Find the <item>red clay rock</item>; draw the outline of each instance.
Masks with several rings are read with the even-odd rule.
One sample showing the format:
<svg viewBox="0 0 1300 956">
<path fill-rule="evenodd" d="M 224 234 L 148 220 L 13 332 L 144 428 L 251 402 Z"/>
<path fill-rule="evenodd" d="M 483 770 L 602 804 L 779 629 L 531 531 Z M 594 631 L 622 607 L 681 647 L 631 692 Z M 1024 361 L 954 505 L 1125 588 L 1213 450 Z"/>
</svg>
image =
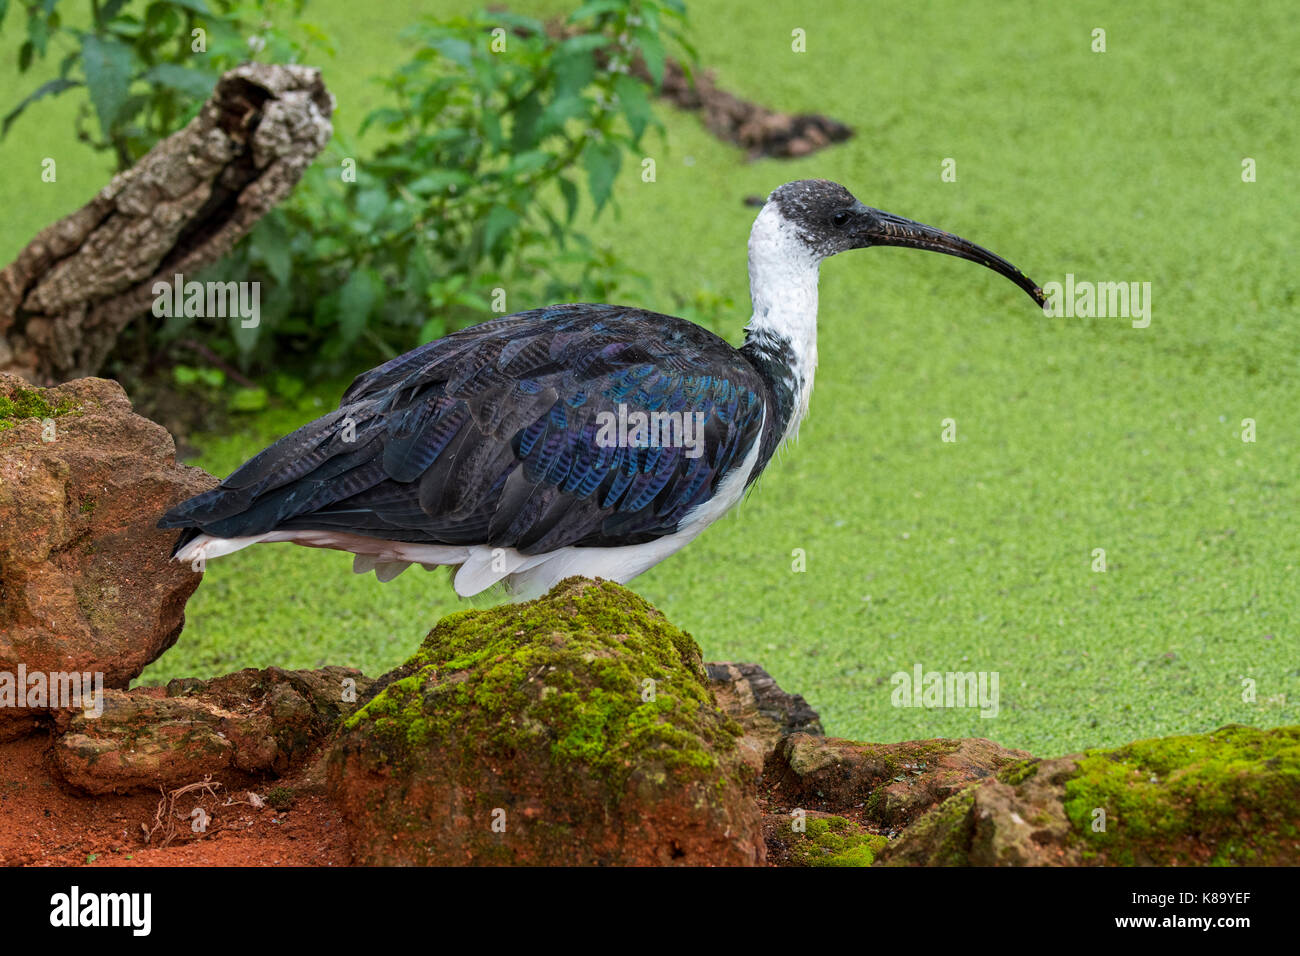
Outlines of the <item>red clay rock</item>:
<svg viewBox="0 0 1300 956">
<path fill-rule="evenodd" d="M 900 829 L 929 809 L 970 784 L 993 776 L 999 769 L 1030 756 L 1027 752 L 1006 749 L 984 738 L 936 739 L 888 744 L 873 744 L 795 733 L 781 740 L 766 766 L 764 782 L 771 788 L 771 797 L 778 805 L 830 812 L 860 811 L 859 817 L 885 828 Z"/>
<path fill-rule="evenodd" d="M 94 378 L 81 379 L 50 389 L 32 389 L 15 376 L 0 373 L 0 672 L 16 675 L 21 664 L 27 673 L 102 672 L 104 687 L 122 688 L 177 639 L 183 625 L 183 609 L 202 576 L 190 567 L 169 560 L 174 534 L 153 527 L 166 508 L 217 484 L 206 472 L 176 463 L 173 439 L 163 428 L 135 414 L 118 383 Z M 24 734 L 50 711 L 50 706 L 19 706 L 12 677 L 9 700 L 0 699 L 0 739 Z"/>
<path fill-rule="evenodd" d="M 759 774 L 781 739 L 794 733 L 803 733 L 821 737 L 823 731 L 819 716 L 801 695 L 786 693 L 760 665 L 751 663 L 710 662 L 705 665 L 714 697 L 722 710 L 741 725 L 744 735 L 739 742 L 743 759 Z"/>
<path fill-rule="evenodd" d="M 219 780 L 242 781 L 246 775 L 277 776 L 302 766 L 328 734 L 374 683 L 356 670 L 334 666 L 312 671 L 289 671 L 274 667 L 265 670 L 247 669 L 208 681 L 190 679 L 170 681 L 164 698 L 157 688 L 106 691 L 102 716 L 76 715 L 50 752 L 51 771 L 67 788 L 87 794 L 124 793 L 185 785 L 210 775 Z"/>
<path fill-rule="evenodd" d="M 1033 774 L 1018 784 L 990 778 L 950 798 L 920 818 L 879 856 L 881 865 L 995 866 L 1000 865 L 1031 866 L 1078 865 L 1078 849 L 1070 845 L 1071 827 L 1062 804 L 1065 782 L 1077 770 L 1073 757 L 1039 761 Z"/>
</svg>

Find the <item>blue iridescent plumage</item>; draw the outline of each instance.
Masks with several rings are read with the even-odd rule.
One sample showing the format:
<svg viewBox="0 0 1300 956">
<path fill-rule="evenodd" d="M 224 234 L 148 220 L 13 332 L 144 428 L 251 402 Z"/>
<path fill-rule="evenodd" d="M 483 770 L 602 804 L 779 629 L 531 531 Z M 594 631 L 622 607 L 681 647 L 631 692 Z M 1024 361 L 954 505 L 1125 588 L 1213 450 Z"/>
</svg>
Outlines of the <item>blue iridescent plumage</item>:
<svg viewBox="0 0 1300 956">
<path fill-rule="evenodd" d="M 164 525 L 190 527 L 177 547 L 200 532 L 231 537 L 288 529 L 339 530 L 400 541 L 513 547 L 526 554 L 567 546 L 606 546 L 639 543 L 675 532 L 685 516 L 709 498 L 724 474 L 759 442 L 761 468 L 775 447 L 775 427 L 764 428 L 763 382 L 759 371 L 725 341 L 682 319 L 613 306 L 555 306 L 497 319 L 422 346 L 359 377 L 345 393 L 340 409 L 276 443 L 226 479 L 221 486 L 172 510 Z M 640 413 L 660 426 L 676 443 L 644 437 L 608 448 L 600 440 L 605 417 Z M 697 455 L 685 446 L 682 421 L 699 424 Z M 356 432 L 349 442 L 342 433 L 348 424 Z"/>
</svg>

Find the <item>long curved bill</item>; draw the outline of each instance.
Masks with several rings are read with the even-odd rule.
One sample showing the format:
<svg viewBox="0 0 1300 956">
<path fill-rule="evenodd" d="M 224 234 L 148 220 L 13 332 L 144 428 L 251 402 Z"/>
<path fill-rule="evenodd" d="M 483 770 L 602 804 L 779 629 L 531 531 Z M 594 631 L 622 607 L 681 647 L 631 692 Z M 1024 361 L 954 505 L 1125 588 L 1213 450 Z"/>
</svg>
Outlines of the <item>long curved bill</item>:
<svg viewBox="0 0 1300 956">
<path fill-rule="evenodd" d="M 896 246 L 933 251 L 979 263 L 1012 281 L 1042 307 L 1046 300 L 1042 289 L 1010 262 L 988 250 L 965 239 L 924 224 L 872 208 L 863 207 L 863 226 L 859 233 L 862 246 Z"/>
</svg>

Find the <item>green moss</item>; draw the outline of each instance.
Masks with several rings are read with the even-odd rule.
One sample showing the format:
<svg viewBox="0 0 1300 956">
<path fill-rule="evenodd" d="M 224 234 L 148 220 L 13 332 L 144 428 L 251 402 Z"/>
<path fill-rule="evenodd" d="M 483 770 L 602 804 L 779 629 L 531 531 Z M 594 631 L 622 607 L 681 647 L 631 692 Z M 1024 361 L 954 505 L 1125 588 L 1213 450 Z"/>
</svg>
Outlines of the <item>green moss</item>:
<svg viewBox="0 0 1300 956">
<path fill-rule="evenodd" d="M 0 394 L 0 430 L 11 428 L 23 420 L 53 418 L 77 411 L 80 406 L 70 398 L 63 398 L 53 405 L 42 395 L 41 390 L 17 387 L 8 395 Z"/>
<path fill-rule="evenodd" d="M 284 786 L 277 786 L 268 791 L 265 798 L 266 803 L 273 809 L 279 812 L 285 812 L 291 809 L 295 800 L 295 794 L 291 788 Z"/>
<path fill-rule="evenodd" d="M 807 818 L 805 832 L 795 832 L 788 823 L 783 826 L 781 835 L 790 841 L 787 865 L 817 867 L 847 867 L 870 866 L 878 852 L 888 844 L 888 838 L 882 835 L 868 832 L 848 819 L 838 816 Z"/>
<path fill-rule="evenodd" d="M 997 779 L 1001 782 L 1016 786 L 1033 777 L 1037 774 L 1040 762 L 1040 758 L 1030 758 L 1013 763 L 997 773 Z"/>
<path fill-rule="evenodd" d="M 454 613 L 443 619 L 385 689 L 346 721 L 345 730 L 365 729 L 372 759 L 404 764 L 433 741 L 458 753 L 467 766 L 486 755 L 506 758 L 519 750 L 545 748 L 557 769 L 576 764 L 619 789 L 632 772 L 699 778 L 717 769 L 716 751 L 731 749 L 742 730 L 719 711 L 711 698 L 697 645 L 644 600 L 617 584 L 573 578 L 561 583 L 548 596 L 523 604 Z"/>
<path fill-rule="evenodd" d="M 1078 762 L 1078 772 L 1065 784 L 1065 808 L 1085 857 L 1098 862 L 1175 864 L 1188 863 L 1231 865 L 1293 862 L 1300 857 L 1300 726 L 1263 731 L 1233 724 L 1209 734 L 1141 740 L 1114 750 L 1088 750 Z M 1093 832 L 1092 823 L 1096 807 L 1106 810 L 1106 832 Z"/>
</svg>

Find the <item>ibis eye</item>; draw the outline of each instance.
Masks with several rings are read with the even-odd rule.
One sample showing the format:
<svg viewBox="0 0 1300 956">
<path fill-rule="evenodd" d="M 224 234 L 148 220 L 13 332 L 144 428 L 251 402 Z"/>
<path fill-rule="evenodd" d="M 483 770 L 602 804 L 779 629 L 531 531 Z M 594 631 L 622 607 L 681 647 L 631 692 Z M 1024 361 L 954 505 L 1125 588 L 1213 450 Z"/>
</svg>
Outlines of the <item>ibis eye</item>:
<svg viewBox="0 0 1300 956">
<path fill-rule="evenodd" d="M 835 226 L 844 226 L 850 221 L 850 214 L 846 211 L 839 211 L 832 217 L 832 221 Z"/>
</svg>

